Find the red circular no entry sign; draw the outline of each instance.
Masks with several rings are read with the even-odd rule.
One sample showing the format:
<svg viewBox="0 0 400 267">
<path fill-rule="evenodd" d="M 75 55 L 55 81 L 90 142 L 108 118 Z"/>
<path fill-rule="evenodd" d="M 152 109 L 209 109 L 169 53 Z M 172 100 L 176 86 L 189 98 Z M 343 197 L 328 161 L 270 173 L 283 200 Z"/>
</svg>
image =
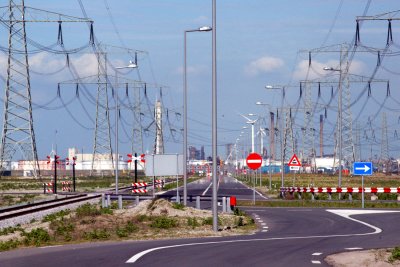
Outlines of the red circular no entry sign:
<svg viewBox="0 0 400 267">
<path fill-rule="evenodd" d="M 249 154 L 246 160 L 246 163 L 249 168 L 255 170 L 262 166 L 262 158 L 259 154 L 255 153 L 250 153 L 252 154 Z"/>
</svg>

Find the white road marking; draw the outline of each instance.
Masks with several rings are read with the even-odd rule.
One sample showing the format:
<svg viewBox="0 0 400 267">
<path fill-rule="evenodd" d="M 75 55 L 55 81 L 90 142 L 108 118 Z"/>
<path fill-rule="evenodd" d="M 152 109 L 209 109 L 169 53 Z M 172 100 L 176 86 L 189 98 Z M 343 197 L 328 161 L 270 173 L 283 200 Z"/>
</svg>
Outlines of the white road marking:
<svg viewBox="0 0 400 267">
<path fill-rule="evenodd" d="M 261 223 L 262 226 L 265 226 L 267 224 L 265 223 Z"/>
<path fill-rule="evenodd" d="M 313 256 L 318 256 L 322 254 L 324 254 L 320 252 L 316 252 L 311 255 Z"/>
<path fill-rule="evenodd" d="M 212 183 L 210 183 L 210 184 L 202 194 L 202 196 L 204 196 L 210 188 L 212 185 Z"/>
<path fill-rule="evenodd" d="M 345 250 L 362 250 L 363 248 L 358 247 L 355 247 L 351 248 L 345 248 Z"/>
<path fill-rule="evenodd" d="M 312 210 L 308 209 L 291 209 L 287 210 L 287 212 L 312 212 Z"/>
<path fill-rule="evenodd" d="M 262 232 L 268 232 L 268 230 L 262 230 Z"/>
<path fill-rule="evenodd" d="M 270 228 L 267 226 L 262 227 L 265 229 L 266 229 Z"/>
<path fill-rule="evenodd" d="M 382 229 L 379 228 L 359 220 L 349 217 L 349 216 L 353 215 L 362 214 L 385 213 L 400 212 L 400 211 L 373 210 L 364 210 L 366 211 L 358 210 L 327 210 L 327 211 L 346 218 L 353 221 L 360 223 L 369 227 L 375 231 L 366 233 L 354 234 L 347 234 L 325 235 L 308 236 L 290 237 L 278 237 L 274 238 L 252 239 L 226 240 L 227 241 L 216 241 L 197 243 L 190 243 L 159 247 L 157 247 L 145 250 L 134 255 L 125 262 L 128 263 L 134 263 L 143 256 L 151 252 L 164 249 L 181 247 L 201 245 L 218 244 L 236 243 L 243 242 L 258 242 L 262 241 L 283 240 L 309 239 L 318 238 L 331 238 L 340 237 L 363 236 L 377 234 L 382 232 Z"/>
<path fill-rule="evenodd" d="M 316 260 L 315 260 L 310 261 L 314 264 L 321 264 L 321 262 Z"/>
</svg>

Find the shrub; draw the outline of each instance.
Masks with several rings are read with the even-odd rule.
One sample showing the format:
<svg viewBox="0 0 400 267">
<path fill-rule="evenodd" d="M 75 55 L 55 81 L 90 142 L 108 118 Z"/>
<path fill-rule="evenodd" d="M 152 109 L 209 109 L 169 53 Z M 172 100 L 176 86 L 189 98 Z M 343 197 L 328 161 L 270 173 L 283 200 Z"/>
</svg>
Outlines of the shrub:
<svg viewBox="0 0 400 267">
<path fill-rule="evenodd" d="M 58 218 L 62 218 L 67 215 L 70 214 L 71 211 L 68 209 L 64 210 L 62 210 L 58 212 L 46 215 L 42 220 L 42 222 L 51 222 L 57 219 Z"/>
<path fill-rule="evenodd" d="M 98 209 L 97 209 L 96 205 L 93 205 L 89 203 L 86 203 L 81 206 L 79 206 L 76 210 L 76 215 L 77 217 L 92 216 L 96 216 L 101 215 L 101 211 Z"/>
<path fill-rule="evenodd" d="M 233 213 L 234 211 L 234 215 L 239 216 L 243 216 L 246 214 L 244 212 L 239 209 L 240 208 L 235 207 Z"/>
<path fill-rule="evenodd" d="M 177 226 L 178 224 L 176 220 L 177 219 L 166 217 L 167 216 L 163 216 L 159 217 L 156 217 L 154 221 L 152 222 L 151 227 L 158 228 L 167 229 L 172 228 Z"/>
<path fill-rule="evenodd" d="M 206 217 L 208 218 L 204 218 L 202 224 L 205 225 L 213 225 L 213 217 Z"/>
<path fill-rule="evenodd" d="M 235 219 L 236 223 L 236 224 L 238 227 L 243 226 L 244 226 L 244 224 L 243 217 L 238 217 L 236 221 Z"/>
<path fill-rule="evenodd" d="M 120 238 L 130 236 L 128 235 L 138 230 L 140 228 L 132 223 L 134 222 L 128 221 L 124 228 L 117 227 L 116 232 L 117 236 L 120 237 Z"/>
<path fill-rule="evenodd" d="M 32 230 L 28 233 L 24 232 L 23 235 L 25 237 L 24 241 L 25 245 L 31 245 L 40 246 L 44 243 L 48 243 L 50 240 L 50 236 L 48 232 L 42 228 L 37 228 Z"/>
<path fill-rule="evenodd" d="M 400 260 L 400 247 L 395 247 L 392 251 L 391 256 L 389 258 L 389 262 L 392 263 L 397 260 Z"/>
<path fill-rule="evenodd" d="M 113 213 L 113 207 L 108 207 L 104 208 L 101 208 L 100 211 L 101 214 L 107 214 L 112 215 Z"/>
<path fill-rule="evenodd" d="M 183 210 L 184 210 L 185 207 L 186 206 L 180 203 L 174 202 L 173 204 L 172 202 L 172 206 L 174 209 Z"/>
<path fill-rule="evenodd" d="M 106 239 L 110 237 L 110 234 L 106 231 L 108 230 L 104 229 L 98 230 L 96 229 L 90 232 L 86 232 L 84 235 L 84 238 L 90 240 Z"/>
<path fill-rule="evenodd" d="M 15 233 L 17 231 L 21 231 L 22 233 L 23 229 L 19 226 L 13 227 L 9 226 L 11 227 L 7 227 L 1 230 L 0 231 L 0 235 L 7 235 L 11 233 Z"/>
<path fill-rule="evenodd" d="M 147 215 L 143 214 L 138 216 L 137 217 L 137 221 L 139 222 L 143 222 L 150 219 L 149 218 Z"/>
<path fill-rule="evenodd" d="M 187 218 L 187 225 L 192 227 L 194 230 L 194 228 L 199 226 L 199 224 L 196 218 L 192 218 L 191 217 Z"/>
<path fill-rule="evenodd" d="M 20 243 L 18 240 L 9 240 L 7 241 L 0 241 L 0 251 L 4 251 L 12 249 L 14 249 L 21 244 Z"/>
</svg>

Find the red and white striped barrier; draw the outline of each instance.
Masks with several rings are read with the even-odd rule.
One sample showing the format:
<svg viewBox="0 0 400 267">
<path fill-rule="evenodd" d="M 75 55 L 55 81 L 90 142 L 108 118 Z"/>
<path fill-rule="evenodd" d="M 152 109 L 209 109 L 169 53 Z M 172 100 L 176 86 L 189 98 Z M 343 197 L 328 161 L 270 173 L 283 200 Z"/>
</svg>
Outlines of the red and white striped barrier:
<svg viewBox="0 0 400 267">
<path fill-rule="evenodd" d="M 65 191 L 70 192 L 71 190 L 71 182 L 67 181 L 62 181 L 62 191 Z"/>
<path fill-rule="evenodd" d="M 327 187 L 283 187 L 282 189 L 281 187 L 281 192 L 287 192 L 292 193 L 296 192 L 301 193 L 362 193 L 362 190 L 363 191 L 361 187 L 333 187 L 335 188 Z M 396 193 L 400 194 L 400 187 L 376 187 L 370 188 L 372 187 L 366 187 L 368 188 L 364 188 L 364 193 Z"/>
<path fill-rule="evenodd" d="M 148 184 L 145 182 L 140 182 L 136 183 L 132 183 L 132 193 L 146 193 L 148 192 L 146 188 Z M 140 187 L 144 187 L 144 189 L 137 189 Z"/>
<path fill-rule="evenodd" d="M 159 188 L 163 188 L 164 186 L 164 181 L 162 180 L 155 180 L 155 187 Z"/>
<path fill-rule="evenodd" d="M 54 193 L 53 187 L 53 183 L 43 183 L 44 194 L 49 193 Z"/>
<path fill-rule="evenodd" d="M 132 193 L 146 193 L 149 191 L 146 189 L 134 189 L 133 188 Z"/>
</svg>

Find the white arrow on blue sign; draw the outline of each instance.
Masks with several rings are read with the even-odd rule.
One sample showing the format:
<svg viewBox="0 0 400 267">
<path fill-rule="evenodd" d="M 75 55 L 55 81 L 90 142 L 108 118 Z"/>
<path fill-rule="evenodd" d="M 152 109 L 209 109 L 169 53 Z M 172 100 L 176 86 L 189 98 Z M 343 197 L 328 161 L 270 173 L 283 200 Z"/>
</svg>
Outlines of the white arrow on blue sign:
<svg viewBox="0 0 400 267">
<path fill-rule="evenodd" d="M 372 162 L 354 162 L 353 165 L 353 174 L 356 175 L 372 175 L 373 171 Z"/>
</svg>

